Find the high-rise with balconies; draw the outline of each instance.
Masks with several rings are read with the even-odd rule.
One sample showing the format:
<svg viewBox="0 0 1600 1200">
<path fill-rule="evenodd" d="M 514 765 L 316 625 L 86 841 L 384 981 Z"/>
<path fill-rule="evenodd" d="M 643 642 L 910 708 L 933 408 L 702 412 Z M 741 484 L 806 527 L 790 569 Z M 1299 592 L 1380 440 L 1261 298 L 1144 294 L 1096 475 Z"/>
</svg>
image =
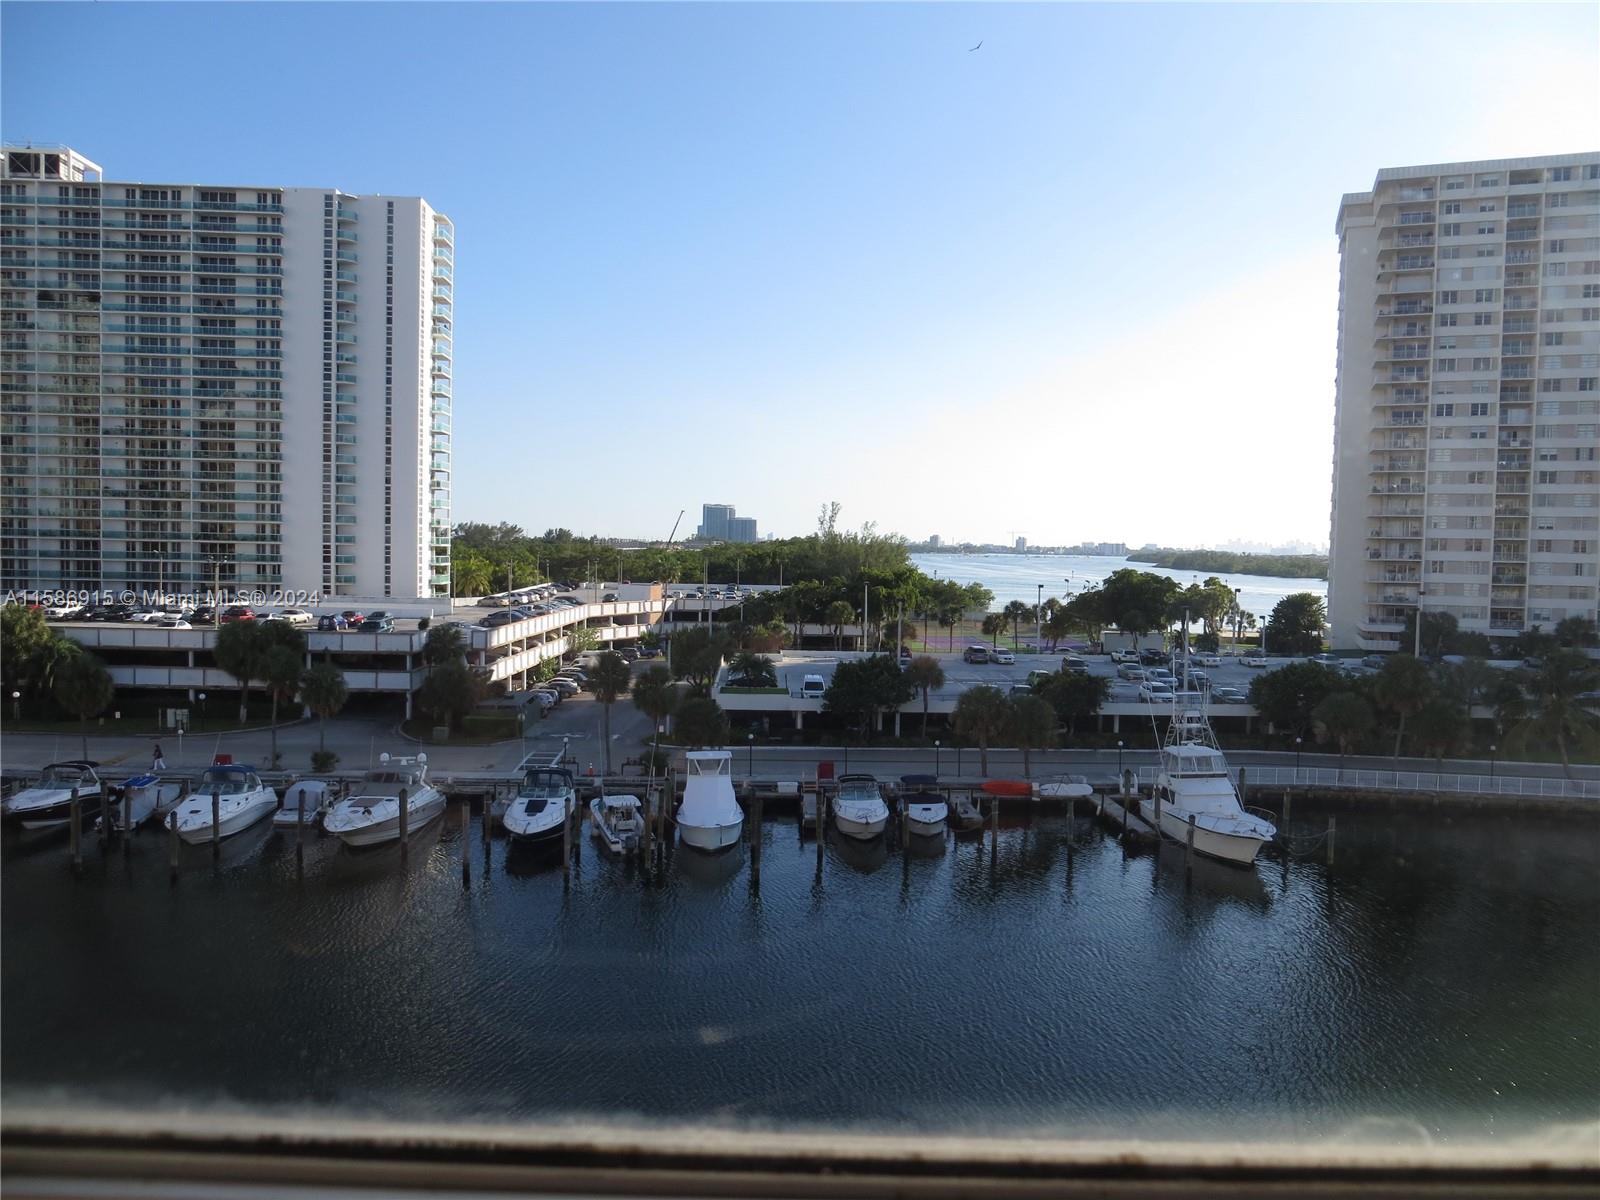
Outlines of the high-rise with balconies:
<svg viewBox="0 0 1600 1200">
<path fill-rule="evenodd" d="M 1329 602 L 1332 641 L 1337 648 L 1398 649 L 1405 623 L 1419 611 L 1452 614 L 1462 629 L 1505 640 L 1536 626 L 1549 630 L 1566 617 L 1596 617 L 1600 535 L 1600 153 L 1381 169 L 1371 191 L 1343 196 L 1337 222 L 1341 261 Z"/>
<path fill-rule="evenodd" d="M 351 195 L 333 189 L 108 182 L 97 165 L 66 147 L 7 146 L 0 174 L 0 583 L 4 589 L 206 590 L 218 579 L 226 587 L 407 599 L 449 594 L 453 226 L 420 198 Z"/>
</svg>

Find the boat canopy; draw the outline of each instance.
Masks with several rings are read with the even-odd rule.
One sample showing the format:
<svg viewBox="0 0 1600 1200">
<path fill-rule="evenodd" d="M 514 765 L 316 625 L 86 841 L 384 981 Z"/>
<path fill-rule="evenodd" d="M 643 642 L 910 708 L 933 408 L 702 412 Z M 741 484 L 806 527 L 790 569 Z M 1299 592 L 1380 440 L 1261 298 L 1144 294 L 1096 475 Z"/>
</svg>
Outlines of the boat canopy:
<svg viewBox="0 0 1600 1200">
<path fill-rule="evenodd" d="M 535 768 L 527 771 L 519 788 L 519 796 L 534 798 L 548 798 L 560 795 L 573 789 L 572 774 L 566 770 L 553 768 Z"/>
<path fill-rule="evenodd" d="M 731 776 L 731 753 L 726 751 L 693 751 L 686 755 L 688 776 Z"/>
<path fill-rule="evenodd" d="M 353 796 L 369 797 L 378 796 L 395 796 L 400 788 L 406 789 L 409 795 L 426 786 L 424 774 L 420 767 L 400 767 L 370 771 Z"/>
<path fill-rule="evenodd" d="M 241 764 L 210 766 L 204 773 L 197 791 L 209 794 L 214 788 L 220 795 L 236 795 L 260 787 L 260 782 L 253 767 Z"/>
<path fill-rule="evenodd" d="M 839 781 L 839 792 L 838 797 L 841 801 L 858 800 L 881 799 L 881 793 L 877 780 L 871 775 L 854 774 L 842 776 Z"/>
<path fill-rule="evenodd" d="M 929 787 L 936 786 L 938 782 L 938 777 L 930 774 L 909 774 L 900 776 L 900 782 L 905 785 L 919 787 Z"/>
<path fill-rule="evenodd" d="M 98 782 L 93 773 L 92 769 L 95 764 L 85 761 L 71 761 L 51 764 L 45 767 L 38 782 L 35 786 L 43 788 L 67 788 L 87 782 L 94 783 Z"/>
<path fill-rule="evenodd" d="M 1227 763 L 1221 752 L 1209 746 L 1196 743 L 1184 743 L 1163 748 L 1163 764 L 1168 774 L 1176 776 L 1228 776 Z"/>
</svg>

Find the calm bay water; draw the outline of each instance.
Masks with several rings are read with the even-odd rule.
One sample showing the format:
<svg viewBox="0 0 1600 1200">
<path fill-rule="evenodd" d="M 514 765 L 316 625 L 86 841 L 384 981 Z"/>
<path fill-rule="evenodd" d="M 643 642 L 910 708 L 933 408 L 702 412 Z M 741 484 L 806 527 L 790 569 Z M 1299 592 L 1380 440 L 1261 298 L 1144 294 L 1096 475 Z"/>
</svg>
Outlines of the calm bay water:
<svg viewBox="0 0 1600 1200">
<path fill-rule="evenodd" d="M 336 1107 L 353 1113 L 528 1120 L 560 1114 L 959 1133 L 1206 1134 L 1293 1141 L 1347 1133 L 1387 1141 L 1486 1137 L 1556 1122 L 1595 1121 L 1600 1103 L 1600 944 L 1593 935 L 1600 825 L 1498 814 L 1413 816 L 1341 812 L 1336 862 L 1286 858 L 1244 872 L 1201 861 L 1187 887 L 1178 848 L 1131 857 L 1084 819 L 1048 817 L 1002 829 L 999 847 L 952 841 L 912 849 L 830 844 L 819 881 L 814 846 L 788 817 L 766 822 L 760 892 L 750 888 L 747 847 L 711 861 L 679 850 L 660 888 L 588 843 L 568 890 L 555 860 L 490 847 L 487 868 L 473 818 L 471 890 L 460 885 L 460 830 L 453 815 L 420 834 L 408 867 L 393 850 L 354 854 L 325 839 L 312 843 L 300 878 L 288 838 L 261 828 L 228 845 L 218 870 L 205 850 L 187 851 L 179 883 L 169 886 L 163 842 L 148 835 L 71 881 L 63 842 L 5 843 L 0 1071 L 5 1102 L 79 1096 L 142 1107 L 181 1102 Z M 1306 805 L 1301 833 L 1326 823 Z"/>
<path fill-rule="evenodd" d="M 918 554 L 910 555 L 913 564 L 928 575 L 964 583 L 980 582 L 995 594 L 995 609 L 1014 599 L 1034 604 L 1039 596 L 1038 585 L 1043 583 L 1045 596 L 1061 597 L 1069 590 L 1075 594 L 1106 579 L 1114 570 L 1129 567 L 1167 576 L 1184 585 L 1201 582 L 1212 573 L 1173 570 L 1145 565 L 1127 559 L 1093 556 L 1002 554 Z M 1311 592 L 1327 600 L 1327 580 L 1225 574 L 1216 576 L 1231 588 L 1239 588 L 1242 608 L 1265 620 L 1279 600 L 1292 593 Z"/>
</svg>

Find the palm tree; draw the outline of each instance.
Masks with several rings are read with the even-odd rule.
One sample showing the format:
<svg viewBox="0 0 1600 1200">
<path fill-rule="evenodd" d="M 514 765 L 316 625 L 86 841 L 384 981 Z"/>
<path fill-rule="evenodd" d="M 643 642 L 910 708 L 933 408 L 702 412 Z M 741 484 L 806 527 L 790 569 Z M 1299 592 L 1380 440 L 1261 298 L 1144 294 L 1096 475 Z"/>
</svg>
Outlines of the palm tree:
<svg viewBox="0 0 1600 1200">
<path fill-rule="evenodd" d="M 281 700 L 291 700 L 299 684 L 302 672 L 302 657 L 285 645 L 275 645 L 268 648 L 262 659 L 261 676 L 271 699 L 271 764 L 274 768 L 278 765 L 277 734 L 279 704 Z"/>
<path fill-rule="evenodd" d="M 757 688 L 762 687 L 776 687 L 777 679 L 772 660 L 764 655 L 748 651 L 743 651 L 731 658 L 728 669 L 728 678 L 738 678 L 741 686 Z"/>
<path fill-rule="evenodd" d="M 1031 606 L 1020 600 L 1013 600 L 1007 604 L 1002 611 L 1002 615 L 1009 620 L 1012 627 L 1013 635 L 1014 649 L 1019 647 L 1020 631 L 1020 621 L 1025 618 L 1031 619 L 1034 611 Z"/>
<path fill-rule="evenodd" d="M 623 695 L 627 693 L 631 684 L 631 674 L 628 664 L 615 651 L 608 651 L 600 655 L 590 677 L 590 685 L 597 699 L 603 706 L 603 754 L 604 774 L 610 775 L 610 715 L 612 705 Z"/>
<path fill-rule="evenodd" d="M 348 689 L 343 671 L 329 662 L 324 662 L 307 669 L 301 677 L 300 690 L 304 702 L 319 719 L 319 750 L 325 752 L 325 727 L 327 719 L 336 715 L 341 711 L 348 699 Z"/>
<path fill-rule="evenodd" d="M 960 604 L 952 603 L 944 603 L 936 609 L 936 620 L 938 624 L 948 630 L 948 649 L 953 651 L 955 629 L 960 623 L 964 615 L 965 610 Z"/>
<path fill-rule="evenodd" d="M 659 753 L 659 739 L 662 722 L 672 715 L 677 705 L 677 690 L 670 671 L 664 665 L 653 665 L 642 673 L 633 681 L 632 698 L 635 707 L 651 719 L 654 731 L 651 764 L 652 775 Z"/>
<path fill-rule="evenodd" d="M 939 661 L 931 655 L 920 655 L 911 659 L 907 665 L 905 673 L 906 680 L 921 692 L 923 703 L 922 737 L 926 737 L 930 691 L 944 686 L 946 678 Z"/>
<path fill-rule="evenodd" d="M 1010 707 L 1005 696 L 999 689 L 989 685 L 979 685 L 962 692 L 954 712 L 954 725 L 958 734 L 976 741 L 980 749 L 980 765 L 982 773 L 987 777 L 987 750 L 991 739 L 1000 736 L 1007 727 L 1010 715 Z"/>
<path fill-rule="evenodd" d="M 997 644 L 998 639 L 1004 632 L 1008 620 L 1003 613 L 995 613 L 991 612 L 984 616 L 981 626 L 981 630 L 986 639 L 992 644 Z"/>
<path fill-rule="evenodd" d="M 260 677 L 266 648 L 263 635 L 264 625 L 251 621 L 232 621 L 219 627 L 213 652 L 216 662 L 221 669 L 241 684 L 240 719 L 241 726 L 247 722 L 250 682 Z"/>
<path fill-rule="evenodd" d="M 1399 757 L 1407 719 L 1421 710 L 1432 695 L 1434 685 L 1427 668 L 1421 661 L 1408 654 L 1391 655 L 1377 676 L 1374 685 L 1374 697 L 1379 704 L 1395 713 L 1399 717 L 1394 748 L 1394 758 Z"/>
<path fill-rule="evenodd" d="M 1055 710 L 1048 702 L 1038 696 L 1023 694 L 1010 699 L 1009 729 L 1013 739 L 1023 752 L 1025 778 L 1031 778 L 1031 749 L 1047 749 L 1055 744 L 1057 725 Z"/>
<path fill-rule="evenodd" d="M 837 650 L 842 649 L 842 630 L 844 625 L 853 621 L 856 615 L 854 608 L 849 602 L 841 599 L 831 602 L 824 611 L 824 623 L 833 627 Z"/>
<path fill-rule="evenodd" d="M 60 661 L 55 668 L 52 686 L 53 696 L 60 705 L 79 719 L 83 759 L 88 760 L 87 737 L 87 719 L 102 711 L 114 697 L 114 686 L 108 670 L 98 658 L 86 652 L 81 651 Z"/>
<path fill-rule="evenodd" d="M 1593 754 L 1600 746 L 1600 716 L 1578 699 L 1582 694 L 1600 690 L 1600 665 L 1576 650 L 1556 650 L 1546 655 L 1543 666 L 1530 679 L 1531 711 L 1518 722 L 1511 734 L 1512 744 L 1522 748 L 1532 739 L 1556 745 L 1567 778 L 1572 778 L 1570 750 L 1576 748 Z"/>
<path fill-rule="evenodd" d="M 677 707 L 674 718 L 677 735 L 682 742 L 693 747 L 720 746 L 726 742 L 728 727 L 726 716 L 715 700 L 709 697 L 688 697 Z"/>
<path fill-rule="evenodd" d="M 1311 712 L 1316 739 L 1320 742 L 1334 741 L 1338 746 L 1340 755 L 1339 771 L 1341 780 L 1345 755 L 1372 731 L 1376 717 L 1365 698 L 1353 692 L 1335 692 L 1325 697 Z"/>
<path fill-rule="evenodd" d="M 1463 740 L 1468 729 L 1468 720 L 1454 699 L 1435 694 L 1417 714 L 1413 726 L 1413 738 L 1424 753 L 1431 753 L 1441 769 L 1444 756 L 1454 752 Z"/>
</svg>

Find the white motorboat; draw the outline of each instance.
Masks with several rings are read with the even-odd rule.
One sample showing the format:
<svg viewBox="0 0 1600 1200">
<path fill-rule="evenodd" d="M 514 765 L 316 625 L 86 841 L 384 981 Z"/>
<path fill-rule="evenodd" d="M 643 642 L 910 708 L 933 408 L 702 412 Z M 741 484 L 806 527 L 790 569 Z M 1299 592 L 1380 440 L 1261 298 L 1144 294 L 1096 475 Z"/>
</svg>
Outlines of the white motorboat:
<svg viewBox="0 0 1600 1200">
<path fill-rule="evenodd" d="M 302 803 L 304 827 L 314 829 L 320 827 L 322 815 L 332 799 L 332 792 L 327 782 L 320 780 L 302 780 L 296 782 L 286 790 L 282 806 L 272 818 L 275 827 L 289 829 L 295 828 L 301 821 Z"/>
<path fill-rule="evenodd" d="M 1094 790 L 1084 775 L 1068 775 L 1039 785 L 1036 794 L 1043 799 L 1067 799 L 1074 800 L 1092 798 Z"/>
<path fill-rule="evenodd" d="M 590 808 L 595 836 L 612 854 L 628 854 L 637 851 L 644 829 L 644 822 L 641 816 L 639 799 L 631 795 L 607 795 L 593 798 Z"/>
<path fill-rule="evenodd" d="M 125 811 L 132 829 L 136 829 L 148 820 L 165 816 L 183 797 L 184 784 L 177 780 L 163 780 L 159 775 L 147 773 L 126 779 L 118 789 L 120 794 L 112 798 L 108 805 L 108 815 L 113 831 L 122 832 Z"/>
<path fill-rule="evenodd" d="M 737 802 L 731 780 L 731 751 L 691 751 L 686 754 L 687 771 L 684 797 L 675 819 L 684 844 L 703 851 L 716 852 L 737 844 L 742 835 L 743 813 Z"/>
<path fill-rule="evenodd" d="M 573 777 L 569 771 L 552 767 L 538 767 L 527 770 L 515 796 L 511 798 L 500 819 L 509 837 L 519 842 L 559 841 L 563 835 L 563 825 L 576 803 Z"/>
<path fill-rule="evenodd" d="M 934 837 L 943 837 L 947 830 L 948 808 L 943 797 L 930 792 L 918 792 L 907 795 L 904 799 L 904 815 L 909 833 L 913 836 Z"/>
<path fill-rule="evenodd" d="M 274 790 L 262 782 L 253 766 L 242 764 L 218 764 L 206 769 L 195 789 L 172 809 L 165 822 L 169 828 L 175 828 L 185 843 L 200 844 L 211 842 L 213 835 L 212 796 L 214 790 L 219 796 L 217 833 L 222 838 L 230 837 L 251 827 L 276 811 L 279 801 Z"/>
<path fill-rule="evenodd" d="M 98 764 L 88 760 L 69 760 L 47 765 L 37 782 L 6 799 L 1 812 L 8 823 L 20 824 L 24 830 L 37 830 L 64 826 L 70 822 L 72 792 L 77 789 L 80 817 L 87 829 L 101 812 L 104 789 L 96 770 Z"/>
<path fill-rule="evenodd" d="M 446 797 L 426 779 L 426 753 L 410 758 L 381 755 L 379 767 L 368 772 L 350 795 L 335 804 L 324 820 L 324 828 L 352 848 L 368 847 L 396 841 L 400 838 L 400 808 L 403 795 L 406 811 L 408 836 L 443 814 Z"/>
<path fill-rule="evenodd" d="M 889 812 L 876 779 L 865 773 L 840 776 L 838 793 L 833 802 L 835 827 L 847 836 L 861 840 L 866 840 L 880 836 L 887 826 Z"/>
<path fill-rule="evenodd" d="M 1228 765 L 1205 716 L 1203 705 L 1181 700 L 1174 705 L 1173 716 L 1162 745 L 1160 768 L 1154 792 L 1160 834 L 1186 844 L 1192 827 L 1195 852 L 1226 862 L 1247 866 L 1253 863 L 1260 847 L 1277 836 L 1275 825 L 1244 810 L 1229 773 Z"/>
</svg>

